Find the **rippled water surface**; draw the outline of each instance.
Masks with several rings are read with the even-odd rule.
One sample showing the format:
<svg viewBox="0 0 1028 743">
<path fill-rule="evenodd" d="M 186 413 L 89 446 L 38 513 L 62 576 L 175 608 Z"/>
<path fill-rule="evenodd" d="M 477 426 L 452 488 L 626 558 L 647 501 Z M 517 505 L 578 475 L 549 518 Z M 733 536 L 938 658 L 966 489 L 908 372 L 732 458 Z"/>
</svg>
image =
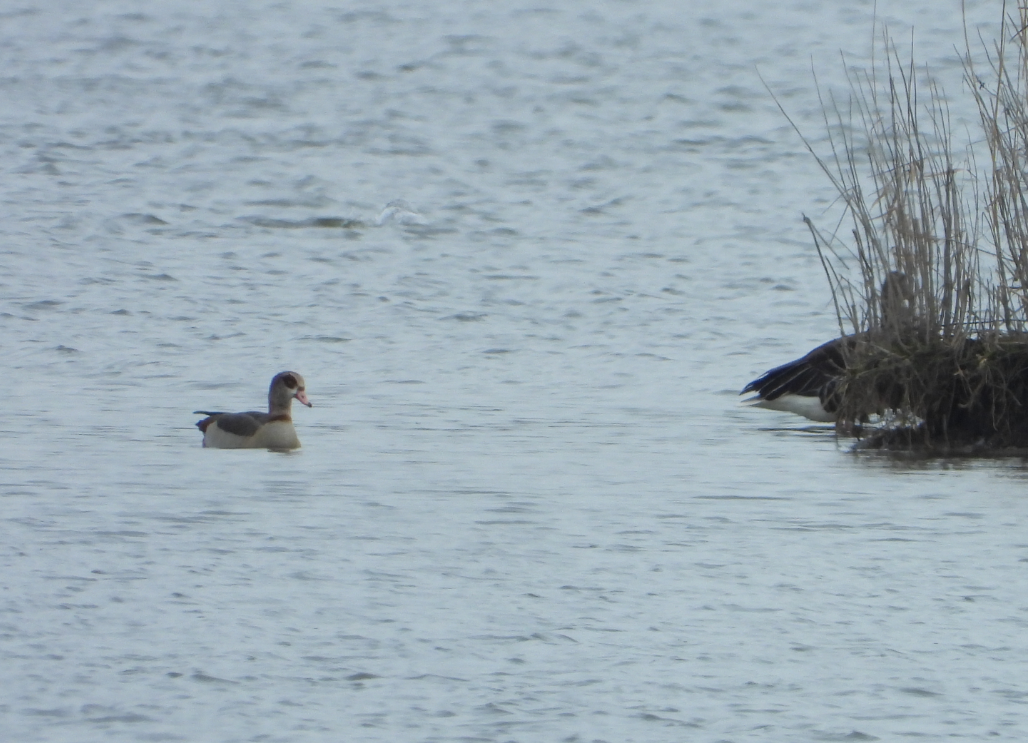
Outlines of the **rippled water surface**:
<svg viewBox="0 0 1028 743">
<path fill-rule="evenodd" d="M 823 128 L 811 67 L 826 89 L 843 89 L 845 63 L 868 64 L 873 3 L 509 3 L 183 2 L 9 3 L 0 10 L 0 317 L 7 414 L 0 423 L 0 734 L 8 741 L 643 741 L 1024 740 L 1028 733 L 1028 501 L 1023 460 L 898 461 L 853 454 L 828 431 L 780 414 L 737 407 L 737 391 L 754 376 L 836 334 L 830 299 L 801 214 L 828 221 L 834 195 L 760 80 L 818 144 Z M 202 450 L 191 410 L 260 407 L 273 373 L 301 371 L 315 408 L 293 411 L 304 448 L 293 454 Z M 959 2 L 879 3 L 878 14 L 927 61 L 946 83 L 958 122 L 969 122 L 954 47 L 963 43 Z M 999 20 L 998 4 L 969 6 L 971 23 Z"/>
</svg>

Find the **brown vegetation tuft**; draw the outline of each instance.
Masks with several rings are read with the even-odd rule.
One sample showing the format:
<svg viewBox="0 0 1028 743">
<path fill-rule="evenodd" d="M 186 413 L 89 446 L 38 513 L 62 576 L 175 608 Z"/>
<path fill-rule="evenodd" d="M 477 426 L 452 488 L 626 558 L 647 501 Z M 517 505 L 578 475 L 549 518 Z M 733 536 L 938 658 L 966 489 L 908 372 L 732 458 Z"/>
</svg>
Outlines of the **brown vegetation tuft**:
<svg viewBox="0 0 1028 743">
<path fill-rule="evenodd" d="M 1028 7 L 1019 7 L 1017 16 L 1009 16 L 1005 6 L 1000 38 L 985 50 L 987 71 L 977 70 L 965 32 L 964 81 L 978 106 L 983 134 L 981 140 L 958 149 L 954 146 L 948 107 L 940 90 L 928 81 L 926 97 L 919 94 L 914 62 L 904 64 L 886 36 L 884 60 L 865 73 L 850 76 L 851 94 L 844 107 L 832 97 L 820 97 L 832 154 L 821 157 L 804 141 L 834 185 L 852 222 L 851 245 L 820 231 L 806 218 L 832 289 L 840 330 L 856 339 L 847 345 L 845 371 L 830 392 L 838 409 L 838 429 L 885 447 L 947 449 L 957 447 L 1028 448 Z M 899 306 L 886 296 L 891 275 L 905 281 Z"/>
</svg>

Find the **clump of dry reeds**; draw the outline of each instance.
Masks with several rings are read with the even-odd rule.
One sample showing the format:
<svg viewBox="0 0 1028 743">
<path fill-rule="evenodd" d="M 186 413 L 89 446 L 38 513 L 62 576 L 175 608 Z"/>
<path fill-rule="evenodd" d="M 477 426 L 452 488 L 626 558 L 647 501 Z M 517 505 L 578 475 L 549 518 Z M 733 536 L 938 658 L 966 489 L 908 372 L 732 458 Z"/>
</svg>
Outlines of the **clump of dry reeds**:
<svg viewBox="0 0 1028 743">
<path fill-rule="evenodd" d="M 850 76 L 851 94 L 844 107 L 833 97 L 821 98 L 831 155 L 820 156 L 806 143 L 834 185 L 852 222 L 851 240 L 824 234 L 806 217 L 831 286 L 841 332 L 857 339 L 846 346 L 846 371 L 831 391 L 839 410 L 838 430 L 863 436 L 883 445 L 904 447 L 1028 447 L 1028 8 L 1023 5 L 1015 18 L 1005 14 L 999 40 L 985 50 L 987 71 L 976 68 L 968 39 L 964 61 L 965 83 L 977 104 L 984 136 L 959 148 L 954 141 L 946 99 L 930 79 L 922 96 L 914 62 L 904 63 L 886 37 L 884 60 L 867 72 Z M 899 306 L 885 296 L 888 275 L 906 277 Z"/>
</svg>

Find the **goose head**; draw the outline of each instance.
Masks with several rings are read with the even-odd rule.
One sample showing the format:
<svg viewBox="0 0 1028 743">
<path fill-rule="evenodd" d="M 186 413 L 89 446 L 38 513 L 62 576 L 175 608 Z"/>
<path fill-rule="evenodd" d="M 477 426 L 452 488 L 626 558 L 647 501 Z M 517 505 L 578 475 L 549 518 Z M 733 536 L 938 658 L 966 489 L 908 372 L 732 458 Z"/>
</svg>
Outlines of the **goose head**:
<svg viewBox="0 0 1028 743">
<path fill-rule="evenodd" d="M 269 389 L 269 412 L 284 411 L 289 411 L 293 399 L 308 407 L 313 407 L 305 392 L 305 382 L 302 376 L 296 372 L 284 371 L 274 376 Z"/>
</svg>

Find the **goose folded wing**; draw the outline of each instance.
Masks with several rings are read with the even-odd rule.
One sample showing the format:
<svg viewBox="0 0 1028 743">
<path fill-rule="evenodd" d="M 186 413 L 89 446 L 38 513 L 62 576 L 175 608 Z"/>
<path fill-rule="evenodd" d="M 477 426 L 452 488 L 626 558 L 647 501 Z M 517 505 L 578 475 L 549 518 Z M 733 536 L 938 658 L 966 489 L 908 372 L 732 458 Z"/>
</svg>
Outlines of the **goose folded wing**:
<svg viewBox="0 0 1028 743">
<path fill-rule="evenodd" d="M 845 355 L 846 346 L 852 342 L 851 337 L 843 337 L 828 342 L 814 349 L 803 357 L 770 370 L 744 388 L 742 393 L 755 392 L 764 400 L 774 400 L 786 394 L 806 396 L 819 396 L 825 387 L 839 378 L 846 368 Z"/>
<path fill-rule="evenodd" d="M 247 437 L 255 435 L 258 430 L 269 419 L 269 414 L 254 411 L 240 413 L 222 414 L 215 415 L 201 422 L 206 424 L 200 429 L 205 431 L 206 427 L 212 422 L 220 429 L 235 436 Z"/>
</svg>

